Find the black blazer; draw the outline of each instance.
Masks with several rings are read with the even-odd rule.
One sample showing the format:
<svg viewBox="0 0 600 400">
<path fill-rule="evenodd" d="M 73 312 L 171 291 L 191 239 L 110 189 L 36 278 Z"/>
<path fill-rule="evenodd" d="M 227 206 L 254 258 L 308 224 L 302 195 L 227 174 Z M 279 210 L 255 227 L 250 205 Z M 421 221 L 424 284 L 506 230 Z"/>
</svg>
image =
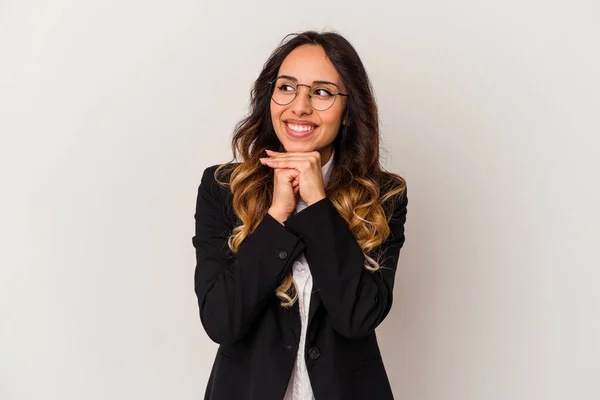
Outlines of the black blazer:
<svg viewBox="0 0 600 400">
<path fill-rule="evenodd" d="M 274 291 L 291 269 L 295 259 L 304 251 L 313 279 L 313 288 L 309 308 L 309 319 L 304 357 L 316 400 L 387 400 L 393 397 L 374 331 L 391 309 L 394 278 L 400 250 L 405 240 L 404 230 L 407 208 L 406 193 L 397 200 L 390 225 L 391 235 L 381 247 L 380 271 L 373 273 L 363 268 L 364 256 L 352 233 L 329 199 L 325 198 L 290 216 L 282 225 L 269 214 L 265 215 L 254 232 L 245 239 L 235 256 L 227 246 L 227 237 L 240 221 L 233 211 L 231 190 L 216 183 L 213 175 L 218 164 L 205 169 L 198 190 L 195 217 L 195 236 L 191 239 L 196 250 L 195 287 L 202 326 L 213 341 L 220 344 L 212 368 L 205 394 L 205 400 L 282 400 L 290 378 L 299 346 L 301 323 L 298 301 L 289 310 L 280 306 Z"/>
</svg>

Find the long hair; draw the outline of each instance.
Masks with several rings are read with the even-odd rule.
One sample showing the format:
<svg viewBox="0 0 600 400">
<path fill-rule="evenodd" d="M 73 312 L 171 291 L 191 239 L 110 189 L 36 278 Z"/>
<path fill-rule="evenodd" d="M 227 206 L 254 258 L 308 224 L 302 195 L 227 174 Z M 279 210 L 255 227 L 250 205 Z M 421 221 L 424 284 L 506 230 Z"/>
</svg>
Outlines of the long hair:
<svg viewBox="0 0 600 400">
<path fill-rule="evenodd" d="M 378 111 L 370 81 L 358 54 L 350 43 L 338 33 L 306 31 L 287 35 L 269 57 L 251 90 L 249 114 L 236 125 L 232 138 L 233 159 L 217 168 L 215 178 L 221 185 L 229 185 L 233 196 L 233 208 L 241 224 L 234 227 L 228 239 L 228 247 L 235 254 L 241 244 L 256 228 L 267 212 L 272 201 L 274 172 L 270 167 L 262 164 L 259 159 L 269 149 L 281 152 L 285 151 L 274 130 L 270 112 L 270 106 L 272 85 L 280 66 L 288 54 L 297 47 L 306 44 L 321 46 L 341 77 L 349 94 L 345 112 L 347 122 L 341 125 L 334 142 L 335 155 L 330 179 L 325 189 L 326 195 L 346 222 L 365 256 L 364 268 L 370 271 L 377 271 L 380 267 L 372 253 L 386 240 L 390 233 L 388 223 L 392 215 L 395 196 L 403 195 L 406 185 L 405 179 L 396 174 L 384 171 L 379 162 L 379 149 L 380 139 Z M 298 299 L 298 288 L 290 272 L 275 291 L 283 307 L 291 307 Z M 218 173 L 229 169 L 229 182 L 219 181 Z M 233 163 L 237 159 L 242 162 Z"/>
</svg>

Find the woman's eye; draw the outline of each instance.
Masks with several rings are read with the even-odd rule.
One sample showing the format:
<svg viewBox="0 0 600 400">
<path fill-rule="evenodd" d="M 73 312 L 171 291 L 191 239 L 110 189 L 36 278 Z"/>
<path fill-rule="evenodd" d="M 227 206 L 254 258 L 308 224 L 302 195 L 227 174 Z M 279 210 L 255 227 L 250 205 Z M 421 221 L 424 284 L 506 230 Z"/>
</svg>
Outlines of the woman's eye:
<svg viewBox="0 0 600 400">
<path fill-rule="evenodd" d="M 314 91 L 314 94 L 321 97 L 327 97 L 332 96 L 332 92 L 331 94 L 328 90 L 322 89 L 319 88 Z"/>
<path fill-rule="evenodd" d="M 280 86 L 279 87 L 278 89 L 282 91 L 293 91 L 294 89 L 294 87 L 290 85 L 284 84 Z"/>
</svg>

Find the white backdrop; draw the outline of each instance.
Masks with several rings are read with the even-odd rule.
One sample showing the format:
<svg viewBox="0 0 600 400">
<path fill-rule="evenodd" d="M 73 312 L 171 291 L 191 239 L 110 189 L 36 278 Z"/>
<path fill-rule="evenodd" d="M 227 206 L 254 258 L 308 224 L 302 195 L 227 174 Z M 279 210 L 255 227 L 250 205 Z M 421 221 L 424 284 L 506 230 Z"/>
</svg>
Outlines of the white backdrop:
<svg viewBox="0 0 600 400">
<path fill-rule="evenodd" d="M 193 287 L 194 252 L 191 242 L 196 191 L 204 167 L 230 159 L 229 139 L 235 123 L 246 114 L 250 87 L 269 54 L 287 33 L 308 29 L 339 31 L 355 45 L 372 79 L 381 113 L 385 166 L 407 178 L 410 195 L 406 243 L 401 255 L 392 312 L 377 331 L 396 398 L 416 400 L 590 400 L 600 398 L 599 190 L 600 154 L 598 52 L 600 7 L 596 1 L 448 1 L 350 3 L 346 1 L 260 2 L 141 1 L 0 0 L 1 257 L 0 262 L 0 400 L 201 399 L 217 347 L 201 329 Z"/>
</svg>

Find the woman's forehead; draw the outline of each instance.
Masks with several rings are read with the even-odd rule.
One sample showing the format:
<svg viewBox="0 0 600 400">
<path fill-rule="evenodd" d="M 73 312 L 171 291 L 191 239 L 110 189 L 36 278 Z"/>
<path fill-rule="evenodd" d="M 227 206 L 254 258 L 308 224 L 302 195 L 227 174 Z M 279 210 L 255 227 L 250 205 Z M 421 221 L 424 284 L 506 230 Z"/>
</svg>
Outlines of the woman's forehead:
<svg viewBox="0 0 600 400">
<path fill-rule="evenodd" d="M 326 55 L 322 47 L 311 45 L 304 45 L 296 48 L 285 58 L 279 69 L 277 76 L 283 75 L 295 78 L 297 82 L 309 84 L 318 81 L 324 81 L 331 82 L 339 86 L 342 84 L 341 79 L 337 71 Z"/>
</svg>

